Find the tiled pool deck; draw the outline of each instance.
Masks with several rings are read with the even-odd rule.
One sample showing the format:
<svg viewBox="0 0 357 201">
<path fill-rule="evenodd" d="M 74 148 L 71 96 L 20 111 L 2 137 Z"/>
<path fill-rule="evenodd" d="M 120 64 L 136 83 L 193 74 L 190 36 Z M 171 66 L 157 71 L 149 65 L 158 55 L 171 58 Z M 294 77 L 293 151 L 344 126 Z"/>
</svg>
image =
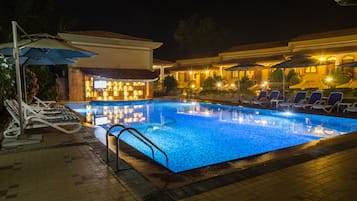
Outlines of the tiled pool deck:
<svg viewBox="0 0 357 201">
<path fill-rule="evenodd" d="M 129 165 L 121 160 L 119 173 L 114 171 L 114 160 L 111 161 L 110 167 L 105 164 L 105 147 L 94 137 L 92 128 L 84 127 L 78 134 L 69 135 L 63 134 L 49 128 L 33 130 L 26 135 L 40 133 L 43 138 L 41 143 L 4 148 L 0 152 L 0 200 L 39 201 L 99 200 L 103 201 L 118 200 L 302 200 L 353 200 L 356 196 L 355 187 L 357 183 L 357 133 L 339 136 L 332 139 L 325 139 L 305 147 L 300 147 L 299 152 L 295 149 L 289 151 L 289 157 L 277 157 L 273 160 L 257 164 L 249 168 L 238 169 L 220 176 L 216 175 L 201 181 L 189 182 L 180 186 L 163 186 L 144 177 Z M 165 180 L 160 172 L 150 174 L 153 176 L 157 175 L 158 180 Z M 3 142 L 5 146 L 11 144 L 10 142 Z M 149 168 L 144 165 L 141 169 Z"/>
</svg>

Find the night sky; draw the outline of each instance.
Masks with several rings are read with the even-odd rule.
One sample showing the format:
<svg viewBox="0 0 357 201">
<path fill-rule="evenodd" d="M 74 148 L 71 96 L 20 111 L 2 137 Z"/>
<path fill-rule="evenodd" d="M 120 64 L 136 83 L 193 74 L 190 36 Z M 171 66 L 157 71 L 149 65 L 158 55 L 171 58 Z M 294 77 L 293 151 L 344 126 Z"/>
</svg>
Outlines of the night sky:
<svg viewBox="0 0 357 201">
<path fill-rule="evenodd" d="M 132 0 L 101 0 L 96 2 L 85 0 L 57 0 L 57 9 L 61 9 L 63 14 L 68 17 L 75 19 L 77 22 L 75 26 L 68 28 L 72 30 L 104 30 L 151 39 L 165 44 L 155 51 L 155 58 L 164 59 L 173 61 L 180 58 L 185 57 L 177 53 L 177 45 L 173 38 L 174 33 L 179 20 L 184 20 L 197 13 L 203 16 L 210 16 L 217 22 L 224 27 L 228 29 L 233 33 L 227 40 L 231 46 L 260 42 L 264 42 L 290 39 L 298 35 L 340 29 L 357 27 L 357 6 L 340 6 L 332 0 L 262 0 L 228 1 L 222 0 L 218 1 L 186 0 L 167 0 L 163 1 L 155 0 L 138 1 Z"/>
</svg>

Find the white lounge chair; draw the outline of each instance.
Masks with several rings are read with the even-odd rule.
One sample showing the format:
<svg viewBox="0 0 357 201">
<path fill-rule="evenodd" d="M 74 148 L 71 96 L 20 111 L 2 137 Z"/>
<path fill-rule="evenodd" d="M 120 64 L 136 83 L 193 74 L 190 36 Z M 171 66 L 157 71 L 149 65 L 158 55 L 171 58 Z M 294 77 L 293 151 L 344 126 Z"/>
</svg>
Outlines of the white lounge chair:
<svg viewBox="0 0 357 201">
<path fill-rule="evenodd" d="M 342 111 L 344 112 L 353 112 L 351 113 L 357 112 L 357 102 L 354 102 L 353 104 L 347 107 Z"/>
<path fill-rule="evenodd" d="M 326 100 L 321 100 L 312 105 L 312 109 L 321 110 L 323 110 L 328 113 L 332 112 L 332 111 L 338 104 L 338 103 L 342 102 L 343 98 L 343 93 L 341 92 L 331 92 L 329 95 L 328 99 L 325 101 Z"/>
<path fill-rule="evenodd" d="M 305 91 L 301 91 L 297 92 L 293 100 L 291 101 L 284 102 L 280 102 L 278 103 L 278 107 L 288 108 L 292 107 L 292 105 L 301 103 L 306 100 L 306 96 L 307 92 Z"/>
<path fill-rule="evenodd" d="M 244 104 L 252 104 L 253 101 L 257 101 L 265 99 L 267 96 L 268 92 L 264 90 L 263 90 L 261 91 L 260 91 L 259 95 L 254 98 L 256 99 L 243 99 L 242 102 Z"/>
<path fill-rule="evenodd" d="M 310 98 L 309 97 L 308 101 L 304 101 L 299 103 L 296 103 L 292 105 L 293 109 L 307 109 L 311 108 L 312 105 L 318 101 L 320 101 L 321 100 L 323 95 L 322 92 L 318 91 L 314 91 L 313 93 L 312 91 Z"/>
<path fill-rule="evenodd" d="M 54 101 L 44 101 L 35 96 L 33 96 L 34 101 L 35 99 L 35 104 L 39 107 L 45 107 L 49 108 L 53 106 L 58 102 Z"/>
<path fill-rule="evenodd" d="M 277 100 L 278 100 L 278 99 L 280 92 L 281 91 L 275 90 L 271 92 L 269 96 L 269 97 L 264 98 L 260 100 L 254 101 L 253 100 L 252 104 L 257 105 L 267 105 L 271 103 L 272 101 Z"/>
<path fill-rule="evenodd" d="M 74 133 L 80 130 L 82 126 L 80 119 L 72 113 L 63 113 L 59 115 L 46 115 L 35 112 L 30 108 L 24 104 L 22 105 L 23 109 L 23 123 L 24 129 L 38 128 L 45 127 L 51 127 L 56 129 L 62 132 L 67 134 Z M 3 133 L 5 138 L 17 138 L 20 134 L 20 121 L 18 109 L 18 105 L 16 100 L 5 100 L 4 105 L 7 110 L 12 118 L 10 123 Z"/>
</svg>

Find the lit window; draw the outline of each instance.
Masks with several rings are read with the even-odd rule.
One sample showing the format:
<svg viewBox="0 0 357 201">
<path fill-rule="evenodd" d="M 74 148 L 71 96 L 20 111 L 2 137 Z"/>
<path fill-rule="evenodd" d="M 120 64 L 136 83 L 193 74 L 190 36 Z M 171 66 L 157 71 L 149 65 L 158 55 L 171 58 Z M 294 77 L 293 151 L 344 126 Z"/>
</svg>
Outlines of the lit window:
<svg viewBox="0 0 357 201">
<path fill-rule="evenodd" d="M 316 73 L 317 71 L 317 67 L 316 66 L 312 66 L 310 67 L 306 67 L 305 70 L 306 73 Z"/>
</svg>

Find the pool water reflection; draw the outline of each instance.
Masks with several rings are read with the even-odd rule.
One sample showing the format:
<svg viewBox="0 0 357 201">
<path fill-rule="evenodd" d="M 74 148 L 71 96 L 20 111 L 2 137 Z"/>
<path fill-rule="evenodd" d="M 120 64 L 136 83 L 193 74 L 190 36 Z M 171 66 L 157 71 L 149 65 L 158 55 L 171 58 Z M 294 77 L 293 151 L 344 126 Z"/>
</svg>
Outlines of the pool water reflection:
<svg viewBox="0 0 357 201">
<path fill-rule="evenodd" d="M 179 172 L 222 162 L 241 158 L 301 144 L 318 139 L 357 131 L 357 119 L 352 119 L 318 115 L 302 114 L 260 109 L 194 102 L 164 101 L 138 101 L 136 102 L 112 102 L 70 103 L 66 105 L 84 116 L 88 123 L 106 128 L 113 124 L 121 124 L 138 129 L 168 154 L 170 162 L 168 169 L 174 172 Z M 151 157 L 150 149 L 138 140 L 127 134 L 122 134 L 121 139 L 147 156 Z M 165 157 L 158 151 L 155 155 L 155 161 L 165 166 Z"/>
</svg>

